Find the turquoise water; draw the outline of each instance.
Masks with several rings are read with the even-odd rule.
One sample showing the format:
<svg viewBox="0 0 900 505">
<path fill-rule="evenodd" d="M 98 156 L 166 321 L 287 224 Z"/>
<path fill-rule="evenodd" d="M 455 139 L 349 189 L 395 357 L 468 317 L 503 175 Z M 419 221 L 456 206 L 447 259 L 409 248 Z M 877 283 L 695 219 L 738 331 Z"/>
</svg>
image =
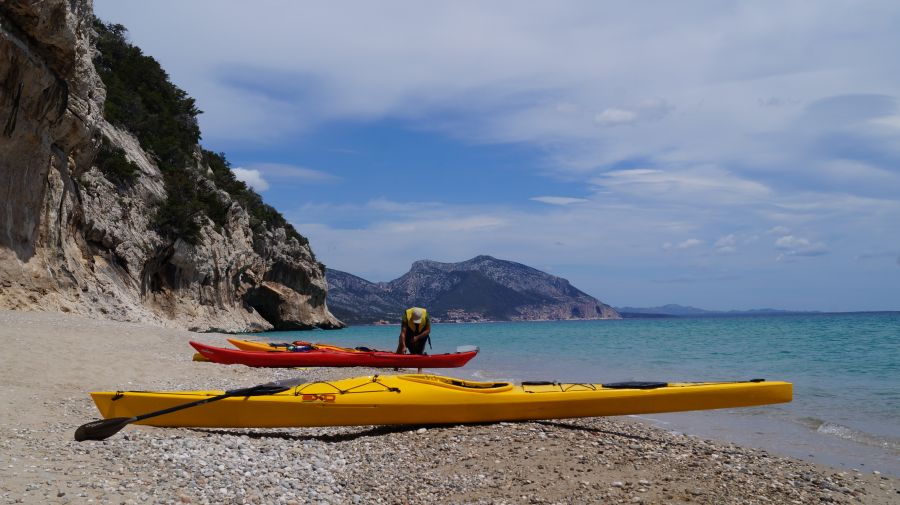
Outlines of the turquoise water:
<svg viewBox="0 0 900 505">
<path fill-rule="evenodd" d="M 775 446 L 792 455 L 813 456 L 811 446 L 827 463 L 854 466 L 861 459 L 880 461 L 882 471 L 900 474 L 900 313 L 869 313 L 594 321 L 524 322 L 435 325 L 432 332 L 433 349 L 428 353 L 453 352 L 458 345 L 478 345 L 482 352 L 464 368 L 440 372 L 449 375 L 482 379 L 605 382 L 628 380 L 695 381 L 741 380 L 756 378 L 794 382 L 794 401 L 789 404 L 748 409 L 735 409 L 702 417 L 685 414 L 653 416 L 686 432 L 715 422 L 735 426 L 732 434 L 717 428 L 720 437 L 744 440 L 764 420 L 767 425 L 784 427 L 752 443 Z M 397 346 L 397 326 L 360 326 L 332 332 L 272 332 L 264 335 L 273 340 L 299 339 L 392 350 Z M 810 436 L 799 441 L 798 428 Z M 786 440 L 777 440 L 780 432 Z"/>
</svg>

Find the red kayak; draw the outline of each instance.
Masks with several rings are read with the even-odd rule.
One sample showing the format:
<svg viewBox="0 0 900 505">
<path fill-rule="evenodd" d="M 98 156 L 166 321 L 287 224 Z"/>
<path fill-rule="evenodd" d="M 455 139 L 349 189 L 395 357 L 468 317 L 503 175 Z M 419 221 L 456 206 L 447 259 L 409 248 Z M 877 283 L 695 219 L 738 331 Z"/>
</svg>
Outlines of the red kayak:
<svg viewBox="0 0 900 505">
<path fill-rule="evenodd" d="M 296 352 L 272 351 L 246 351 L 215 347 L 192 341 L 190 343 L 198 352 L 211 361 L 222 364 L 241 364 L 254 367 L 344 367 L 361 366 L 379 368 L 454 368 L 463 366 L 478 354 L 478 348 L 474 346 L 465 346 L 457 349 L 461 352 L 431 355 L 398 354 L 391 352 L 374 351 L 366 352 L 338 352 L 326 349 L 315 349 Z"/>
</svg>

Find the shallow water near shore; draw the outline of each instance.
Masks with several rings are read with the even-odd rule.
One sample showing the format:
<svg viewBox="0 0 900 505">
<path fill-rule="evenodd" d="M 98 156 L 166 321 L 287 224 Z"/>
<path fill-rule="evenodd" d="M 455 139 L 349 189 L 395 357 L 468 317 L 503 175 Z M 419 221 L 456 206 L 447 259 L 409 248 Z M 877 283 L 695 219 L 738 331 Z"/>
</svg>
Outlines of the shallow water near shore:
<svg viewBox="0 0 900 505">
<path fill-rule="evenodd" d="M 463 369 L 439 371 L 447 375 L 490 380 L 552 380 L 570 382 L 607 382 L 623 380 L 710 381 L 760 378 L 791 381 L 794 385 L 794 401 L 790 404 L 722 411 L 645 416 L 652 422 L 673 430 L 761 447 L 774 452 L 839 466 L 900 475 L 900 313 L 863 313 L 593 321 L 523 322 L 434 325 L 432 353 L 453 352 L 458 345 L 478 345 L 482 352 Z M 397 326 L 359 326 L 331 332 L 269 332 L 261 337 L 273 340 L 309 340 L 394 351 L 398 332 Z"/>
</svg>

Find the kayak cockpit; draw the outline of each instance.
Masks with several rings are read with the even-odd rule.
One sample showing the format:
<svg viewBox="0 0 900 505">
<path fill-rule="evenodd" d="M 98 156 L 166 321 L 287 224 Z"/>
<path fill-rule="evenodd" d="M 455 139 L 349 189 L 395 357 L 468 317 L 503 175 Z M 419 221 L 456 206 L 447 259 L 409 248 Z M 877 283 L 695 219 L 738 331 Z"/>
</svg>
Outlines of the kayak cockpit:
<svg viewBox="0 0 900 505">
<path fill-rule="evenodd" d="M 510 391 L 513 387 L 512 383 L 507 382 L 486 382 L 472 381 L 448 377 L 433 375 L 403 375 L 396 377 L 400 379 L 413 382 L 469 392 L 490 393 Z"/>
</svg>

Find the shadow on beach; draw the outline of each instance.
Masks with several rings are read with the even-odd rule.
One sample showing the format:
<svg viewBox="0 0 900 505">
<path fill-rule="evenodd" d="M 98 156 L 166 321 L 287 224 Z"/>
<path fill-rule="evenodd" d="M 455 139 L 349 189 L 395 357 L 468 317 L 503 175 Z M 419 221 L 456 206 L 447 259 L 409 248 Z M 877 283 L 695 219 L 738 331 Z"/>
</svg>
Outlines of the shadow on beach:
<svg viewBox="0 0 900 505">
<path fill-rule="evenodd" d="M 302 434 L 285 431 L 240 431 L 221 429 L 214 429 L 194 428 L 189 431 L 214 435 L 244 436 L 253 439 L 276 439 L 296 441 L 318 441 L 330 443 L 346 442 L 369 437 L 378 437 L 400 433 L 413 432 L 423 428 L 429 429 L 450 428 L 463 426 L 476 428 L 493 426 L 516 425 L 531 423 L 554 428 L 608 435 L 642 441 L 662 443 L 672 443 L 640 435 L 582 425 L 553 421 L 524 421 L 520 422 L 488 423 L 460 423 L 432 425 L 376 426 L 346 433 L 312 434 Z"/>
<path fill-rule="evenodd" d="M 242 436 L 254 439 L 277 439 L 297 441 L 319 441 L 332 443 L 352 441 L 360 438 L 384 436 L 391 434 L 415 431 L 424 426 L 378 426 L 356 432 L 331 434 L 314 434 L 306 435 L 283 431 L 271 432 L 264 432 L 256 431 L 244 432 L 231 430 L 194 428 L 189 431 L 216 435 Z"/>
</svg>

